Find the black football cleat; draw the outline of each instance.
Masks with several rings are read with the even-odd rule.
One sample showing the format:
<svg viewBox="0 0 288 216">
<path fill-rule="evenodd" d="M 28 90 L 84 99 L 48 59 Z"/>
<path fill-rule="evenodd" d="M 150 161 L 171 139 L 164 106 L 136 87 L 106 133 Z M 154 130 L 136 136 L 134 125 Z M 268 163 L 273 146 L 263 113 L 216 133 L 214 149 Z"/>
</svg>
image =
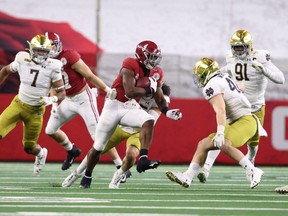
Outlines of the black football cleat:
<svg viewBox="0 0 288 216">
<path fill-rule="evenodd" d="M 138 161 L 136 169 L 139 173 L 144 172 L 149 169 L 154 169 L 158 167 L 161 163 L 161 161 L 159 160 L 149 160 L 145 157 L 143 158 L 142 158 Z"/>
<path fill-rule="evenodd" d="M 130 170 L 127 170 L 125 173 L 124 177 L 121 179 L 120 183 L 125 183 L 129 177 L 130 178 L 132 175 L 132 174 Z"/>
<path fill-rule="evenodd" d="M 74 159 L 78 157 L 80 154 L 81 156 L 82 151 L 74 145 L 73 146 L 72 150 L 68 151 L 66 160 L 63 163 L 61 168 L 62 170 L 66 170 L 70 168 L 73 163 Z"/>
<path fill-rule="evenodd" d="M 92 179 L 92 177 L 83 176 L 83 177 L 80 183 L 80 188 L 85 189 L 89 189 L 91 185 Z"/>
</svg>

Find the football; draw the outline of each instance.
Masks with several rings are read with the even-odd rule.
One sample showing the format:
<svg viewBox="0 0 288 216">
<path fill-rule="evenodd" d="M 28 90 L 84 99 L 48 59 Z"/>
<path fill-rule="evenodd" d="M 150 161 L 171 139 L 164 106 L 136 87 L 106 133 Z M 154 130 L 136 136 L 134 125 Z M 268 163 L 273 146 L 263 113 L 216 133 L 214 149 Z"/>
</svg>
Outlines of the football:
<svg viewBox="0 0 288 216">
<path fill-rule="evenodd" d="M 149 77 L 141 77 L 143 78 L 139 78 L 136 82 L 136 87 L 138 87 L 145 88 L 150 87 L 150 82 Z"/>
</svg>

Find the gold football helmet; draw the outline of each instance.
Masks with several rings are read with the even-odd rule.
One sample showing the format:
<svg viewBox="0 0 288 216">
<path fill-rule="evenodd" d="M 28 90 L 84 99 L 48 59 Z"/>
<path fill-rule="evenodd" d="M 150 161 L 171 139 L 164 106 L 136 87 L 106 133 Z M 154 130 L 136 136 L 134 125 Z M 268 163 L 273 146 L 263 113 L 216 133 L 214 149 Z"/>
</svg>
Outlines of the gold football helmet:
<svg viewBox="0 0 288 216">
<path fill-rule="evenodd" d="M 28 40 L 30 55 L 32 60 L 38 64 L 42 64 L 43 62 L 47 60 L 48 57 L 51 50 L 51 43 L 48 37 L 44 35 L 39 34 L 32 38 L 33 39 L 29 42 Z"/>
<path fill-rule="evenodd" d="M 230 40 L 231 49 L 234 56 L 240 58 L 240 59 L 244 59 L 246 56 L 250 54 L 253 49 L 252 46 L 252 37 L 248 31 L 244 30 L 237 30 L 232 36 Z"/>
<path fill-rule="evenodd" d="M 203 58 L 199 60 L 198 60 L 194 66 L 193 70 L 194 72 L 193 76 L 194 82 L 198 87 L 202 87 L 206 85 L 211 76 L 220 69 L 220 67 L 217 61 L 211 58 Z"/>
</svg>

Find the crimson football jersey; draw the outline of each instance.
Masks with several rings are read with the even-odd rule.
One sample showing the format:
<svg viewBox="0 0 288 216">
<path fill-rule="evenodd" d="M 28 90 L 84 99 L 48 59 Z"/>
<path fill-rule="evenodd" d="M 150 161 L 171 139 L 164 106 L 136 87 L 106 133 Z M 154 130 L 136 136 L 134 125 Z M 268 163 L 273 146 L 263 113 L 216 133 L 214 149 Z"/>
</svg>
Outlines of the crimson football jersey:
<svg viewBox="0 0 288 216">
<path fill-rule="evenodd" d="M 137 60 L 138 59 L 133 58 L 129 57 L 131 58 L 126 58 L 123 62 L 120 71 L 124 68 L 133 71 L 135 79 L 137 80 L 140 78 L 145 77 L 143 76 L 151 77 L 153 76 L 156 80 L 158 84 L 162 84 L 164 73 L 160 67 L 158 67 L 151 69 L 149 74 L 144 74 L 144 70 L 143 69 Z M 112 85 L 112 88 L 115 88 L 117 91 L 117 100 L 124 102 L 128 100 L 125 96 L 125 93 L 123 85 L 123 81 L 122 77 L 119 73 Z"/>
<path fill-rule="evenodd" d="M 79 73 L 75 71 L 71 68 L 73 64 L 74 64 L 79 61 L 81 57 L 79 53 L 77 51 L 73 50 L 64 50 L 58 55 L 57 59 L 58 59 L 62 62 L 63 66 L 62 72 L 63 80 L 65 85 L 66 95 L 69 96 L 77 94 L 87 83 L 86 79 Z"/>
</svg>

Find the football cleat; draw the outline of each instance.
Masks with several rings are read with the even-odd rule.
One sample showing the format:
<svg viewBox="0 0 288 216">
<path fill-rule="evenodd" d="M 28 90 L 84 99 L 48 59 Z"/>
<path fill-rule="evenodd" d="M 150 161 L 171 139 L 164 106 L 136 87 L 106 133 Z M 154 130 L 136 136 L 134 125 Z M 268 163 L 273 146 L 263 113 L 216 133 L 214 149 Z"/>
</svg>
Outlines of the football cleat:
<svg viewBox="0 0 288 216">
<path fill-rule="evenodd" d="M 207 180 L 209 175 L 209 171 L 207 169 L 203 168 L 202 168 L 198 175 L 197 176 L 197 177 L 201 183 L 205 183 Z"/>
<path fill-rule="evenodd" d="M 125 183 L 129 177 L 130 178 L 132 175 L 132 174 L 130 170 L 127 170 L 125 173 L 125 174 L 121 180 L 120 183 Z"/>
<path fill-rule="evenodd" d="M 144 157 L 142 158 L 138 161 L 136 169 L 139 173 L 144 172 L 149 169 L 154 169 L 158 167 L 161 163 L 161 161 L 159 160 L 148 160 L 147 157 Z"/>
<path fill-rule="evenodd" d="M 34 168 L 33 173 L 34 171 L 34 175 L 39 175 L 39 174 L 46 162 L 46 159 L 48 154 L 48 150 L 45 148 L 43 148 L 43 155 L 41 157 L 37 156 L 35 157 Z"/>
<path fill-rule="evenodd" d="M 85 189 L 89 189 L 91 185 L 92 177 L 89 177 L 84 175 L 80 183 L 80 188 Z"/>
<path fill-rule="evenodd" d="M 67 188 L 65 187 L 70 187 L 76 180 L 82 176 L 81 174 L 77 174 L 77 171 L 76 170 L 74 171 L 67 177 L 66 178 L 63 182 L 62 185 L 62 187 Z"/>
<path fill-rule="evenodd" d="M 177 183 L 186 188 L 188 188 L 191 184 L 192 180 L 188 176 L 186 173 L 178 172 L 167 171 L 166 174 L 167 177 L 172 181 Z"/>
<path fill-rule="evenodd" d="M 288 185 L 286 185 L 284 186 L 275 188 L 275 192 L 282 194 L 284 194 L 288 193 Z"/>
<path fill-rule="evenodd" d="M 125 173 L 124 173 L 120 175 L 118 171 L 120 170 L 116 170 L 111 181 L 109 185 L 109 189 L 119 189 L 119 188 L 121 181 L 125 175 Z"/>
<path fill-rule="evenodd" d="M 263 176 L 264 172 L 260 169 L 255 167 L 255 168 L 251 170 L 247 170 L 246 173 L 246 177 L 248 181 L 249 179 L 250 183 L 251 181 L 250 188 L 253 189 L 261 182 L 261 177 Z"/>
<path fill-rule="evenodd" d="M 81 150 L 74 145 L 73 146 L 72 150 L 68 151 L 66 160 L 63 162 L 62 167 L 61 169 L 64 170 L 66 170 L 70 168 L 75 158 L 77 158 L 82 152 Z"/>
</svg>

